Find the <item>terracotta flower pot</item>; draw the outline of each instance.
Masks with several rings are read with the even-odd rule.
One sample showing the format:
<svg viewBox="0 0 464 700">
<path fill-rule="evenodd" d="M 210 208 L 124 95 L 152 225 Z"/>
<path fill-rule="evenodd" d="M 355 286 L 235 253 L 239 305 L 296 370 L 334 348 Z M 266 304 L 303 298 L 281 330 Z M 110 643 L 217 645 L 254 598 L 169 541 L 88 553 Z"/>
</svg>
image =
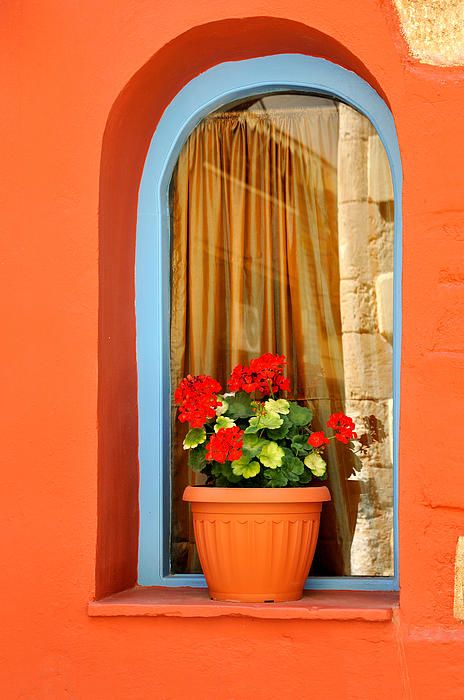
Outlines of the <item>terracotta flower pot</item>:
<svg viewBox="0 0 464 700">
<path fill-rule="evenodd" d="M 327 487 L 273 488 L 222 488 L 189 486 L 185 489 L 183 499 L 191 503 L 197 548 L 211 597 L 215 600 L 243 602 L 270 602 L 298 600 L 302 597 L 303 587 L 312 562 L 317 541 L 322 503 L 331 499 Z"/>
</svg>

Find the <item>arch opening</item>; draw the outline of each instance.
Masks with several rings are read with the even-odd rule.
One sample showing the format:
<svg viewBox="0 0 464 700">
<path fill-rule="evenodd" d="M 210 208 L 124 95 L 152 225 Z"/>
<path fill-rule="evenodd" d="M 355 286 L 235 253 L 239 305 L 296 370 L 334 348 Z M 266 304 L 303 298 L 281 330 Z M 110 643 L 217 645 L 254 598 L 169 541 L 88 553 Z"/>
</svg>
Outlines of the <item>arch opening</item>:
<svg viewBox="0 0 464 700">
<path fill-rule="evenodd" d="M 212 112 L 238 100 L 248 99 L 255 95 L 295 92 L 308 92 L 323 96 L 335 97 L 368 117 L 385 149 L 391 170 L 395 202 L 394 226 L 395 230 L 395 299 L 399 304 L 400 224 L 401 170 L 393 117 L 382 99 L 358 76 L 322 59 L 298 55 L 278 55 L 216 66 L 187 85 L 169 105 L 153 137 L 145 164 L 139 195 L 137 234 L 137 355 L 139 379 L 139 420 L 141 484 L 140 489 L 141 526 L 139 548 L 139 582 L 148 585 L 205 585 L 201 576 L 188 574 L 172 577 L 169 568 L 169 518 L 171 483 L 168 469 L 170 427 L 163 404 L 169 395 L 169 272 L 170 263 L 169 222 L 169 187 L 173 171 L 182 148 L 189 135 L 201 120 Z M 360 582 L 349 576 L 309 580 L 308 585 L 315 587 L 360 588 L 395 588 L 397 584 L 397 565 L 392 565 L 392 575 L 365 577 Z M 396 438 L 398 422 L 399 360 L 399 311 L 395 316 L 393 362 L 394 388 L 392 425 Z M 394 439 L 393 458 L 396 467 L 397 440 Z M 392 490 L 396 493 L 398 480 L 395 474 Z M 395 538 L 397 534 L 395 506 Z"/>
</svg>

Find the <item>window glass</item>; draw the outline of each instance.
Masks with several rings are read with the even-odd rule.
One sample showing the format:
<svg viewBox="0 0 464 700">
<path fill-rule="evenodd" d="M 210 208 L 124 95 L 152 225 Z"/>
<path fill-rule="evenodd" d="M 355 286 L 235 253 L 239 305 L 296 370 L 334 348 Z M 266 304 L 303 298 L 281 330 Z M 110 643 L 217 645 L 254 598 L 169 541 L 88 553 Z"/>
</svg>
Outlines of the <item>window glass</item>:
<svg viewBox="0 0 464 700">
<path fill-rule="evenodd" d="M 171 184 L 171 384 L 173 391 L 186 374 L 210 374 L 225 386 L 232 368 L 266 352 L 286 354 L 293 397 L 313 408 L 315 429 L 323 429 L 330 413 L 342 411 L 355 418 L 360 439 L 355 456 L 332 441 L 327 454 L 332 502 L 323 509 L 318 547 L 310 575 L 393 576 L 392 361 L 393 189 L 387 157 L 379 136 L 367 118 L 341 102 L 315 96 L 290 93 L 258 97 L 208 116 L 199 124 L 182 149 Z M 171 479 L 172 483 L 171 531 L 170 535 L 171 573 L 201 573 L 188 506 L 181 501 L 186 483 L 199 483 L 200 476 L 189 471 L 182 443 L 187 427 L 175 420 L 176 410 L 172 399 Z"/>
</svg>

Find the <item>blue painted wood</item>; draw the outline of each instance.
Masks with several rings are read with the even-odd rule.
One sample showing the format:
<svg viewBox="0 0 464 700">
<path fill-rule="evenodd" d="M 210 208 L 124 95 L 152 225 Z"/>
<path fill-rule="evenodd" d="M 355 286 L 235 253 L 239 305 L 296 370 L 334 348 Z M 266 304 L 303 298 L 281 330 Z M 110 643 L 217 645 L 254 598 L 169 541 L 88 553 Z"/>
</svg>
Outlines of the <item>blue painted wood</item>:
<svg viewBox="0 0 464 700">
<path fill-rule="evenodd" d="M 346 576 L 344 577 L 313 577 L 308 578 L 305 585 L 305 589 L 318 590 L 376 590 L 391 591 L 399 589 L 395 577 L 380 577 Z M 195 574 L 189 575 L 179 575 L 163 576 L 156 585 L 168 587 L 174 587 L 181 586 L 185 587 L 202 588 L 206 587 L 206 582 L 204 576 Z"/>
<path fill-rule="evenodd" d="M 170 224 L 168 191 L 173 170 L 182 147 L 191 132 L 207 114 L 233 101 L 258 94 L 301 90 L 337 98 L 364 113 L 375 127 L 386 149 L 392 173 L 395 203 L 394 343 L 393 376 L 394 485 L 395 507 L 394 518 L 395 576 L 386 578 L 348 577 L 308 579 L 306 588 L 393 590 L 398 589 L 398 457 L 401 344 L 401 274 L 402 174 L 400 154 L 393 117 L 385 103 L 369 84 L 353 73 L 327 60 L 296 54 L 277 55 L 220 64 L 201 74 L 186 85 L 166 108 L 151 141 L 139 188 L 136 243 L 136 303 L 140 485 L 139 584 L 144 585 L 182 585 L 205 586 L 203 576 L 168 576 L 170 487 L 169 466 L 170 432 L 168 407 L 170 394 L 169 377 L 169 278 L 170 274 L 169 231 Z"/>
</svg>

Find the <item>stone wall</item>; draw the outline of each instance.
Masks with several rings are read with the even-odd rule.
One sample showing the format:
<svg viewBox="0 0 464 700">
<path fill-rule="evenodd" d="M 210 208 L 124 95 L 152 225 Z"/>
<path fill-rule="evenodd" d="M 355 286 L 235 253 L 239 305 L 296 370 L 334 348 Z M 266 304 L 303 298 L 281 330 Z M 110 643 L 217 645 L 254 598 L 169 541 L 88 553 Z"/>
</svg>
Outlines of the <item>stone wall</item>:
<svg viewBox="0 0 464 700">
<path fill-rule="evenodd" d="M 346 412 L 355 419 L 359 433 L 366 433 L 366 424 L 374 428 L 380 441 L 373 440 L 365 454 L 360 454 L 361 468 L 357 476 L 361 486 L 361 495 L 351 557 L 352 575 L 393 575 L 393 551 L 392 414 L 392 373 L 393 223 L 393 193 L 390 170 L 385 150 L 374 128 L 366 118 L 348 106 L 340 104 L 340 131 L 338 161 L 339 229 L 342 331 L 345 377 Z"/>
<path fill-rule="evenodd" d="M 412 55 L 422 63 L 441 66 L 459 66 L 464 64 L 464 0 L 395 0 L 395 4 L 400 20 L 401 29 Z"/>
</svg>

